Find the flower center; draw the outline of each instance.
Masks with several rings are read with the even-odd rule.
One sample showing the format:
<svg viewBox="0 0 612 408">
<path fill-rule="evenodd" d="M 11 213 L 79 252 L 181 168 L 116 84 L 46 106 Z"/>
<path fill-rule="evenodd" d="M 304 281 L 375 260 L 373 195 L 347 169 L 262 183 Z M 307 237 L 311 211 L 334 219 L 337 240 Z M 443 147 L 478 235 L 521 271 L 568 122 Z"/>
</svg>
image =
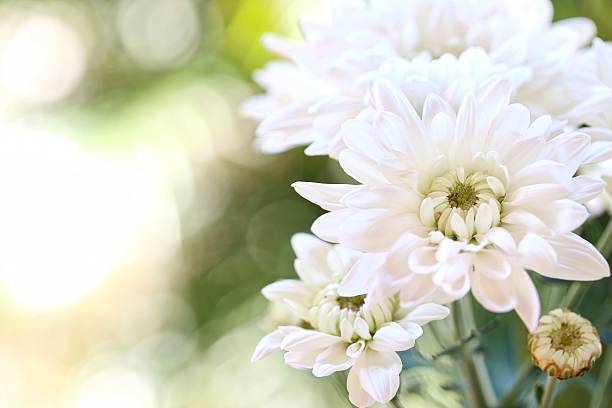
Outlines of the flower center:
<svg viewBox="0 0 612 408">
<path fill-rule="evenodd" d="M 583 345 L 582 333 L 579 326 L 564 322 L 559 327 L 551 331 L 550 335 L 552 348 L 568 352 L 571 352 Z"/>
<path fill-rule="evenodd" d="M 501 204 L 505 195 L 505 184 L 498 178 L 479 171 L 468 172 L 463 168 L 457 168 L 433 179 L 427 196 L 422 205 L 421 212 L 424 222 L 448 237 L 468 242 L 474 240 L 479 241 L 482 235 L 500 224 L 502 208 Z"/>
<path fill-rule="evenodd" d="M 342 297 L 337 294 L 339 284 L 330 284 L 316 294 L 313 301 L 313 305 L 308 311 L 308 323 L 316 330 L 337 336 L 340 335 L 340 325 L 343 320 L 347 320 L 352 325 L 358 317 L 366 321 L 370 332 L 374 333 L 378 327 L 380 327 L 386 323 L 392 321 L 399 302 L 396 297 L 390 297 L 371 307 L 366 311 L 363 307 L 365 303 L 366 295 L 361 295 L 349 297 Z"/>
<path fill-rule="evenodd" d="M 479 200 L 476 194 L 476 191 L 473 185 L 459 182 L 451 188 L 447 196 L 447 200 L 449 204 L 453 209 L 458 207 L 465 211 L 469 210 L 472 207 L 477 204 Z"/>
<path fill-rule="evenodd" d="M 357 295 L 359 296 L 347 297 L 343 297 L 339 296 L 336 300 L 337 304 L 339 305 L 341 309 L 348 309 L 353 311 L 357 311 L 361 309 L 365 302 L 366 295 Z"/>
</svg>

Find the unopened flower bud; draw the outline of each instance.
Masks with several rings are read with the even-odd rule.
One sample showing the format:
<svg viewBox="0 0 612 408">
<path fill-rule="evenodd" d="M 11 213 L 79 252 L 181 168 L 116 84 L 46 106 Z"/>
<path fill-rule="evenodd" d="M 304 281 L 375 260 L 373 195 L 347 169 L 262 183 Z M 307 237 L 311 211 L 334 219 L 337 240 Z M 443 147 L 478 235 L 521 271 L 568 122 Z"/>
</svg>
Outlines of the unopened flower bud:
<svg viewBox="0 0 612 408">
<path fill-rule="evenodd" d="M 602 353 L 602 347 L 597 330 L 588 320 L 575 313 L 565 309 L 556 309 L 541 317 L 538 325 L 534 332 L 529 335 L 528 344 L 534 363 L 549 375 L 562 380 L 583 375 L 592 367 L 593 363 Z"/>
</svg>

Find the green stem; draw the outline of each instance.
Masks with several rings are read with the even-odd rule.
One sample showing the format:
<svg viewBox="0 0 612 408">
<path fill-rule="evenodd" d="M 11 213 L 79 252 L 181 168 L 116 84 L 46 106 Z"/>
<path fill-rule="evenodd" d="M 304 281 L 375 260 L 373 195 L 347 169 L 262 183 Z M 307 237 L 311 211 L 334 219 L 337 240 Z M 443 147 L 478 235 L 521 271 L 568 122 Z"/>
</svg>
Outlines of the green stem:
<svg viewBox="0 0 612 408">
<path fill-rule="evenodd" d="M 471 343 L 464 343 L 461 348 L 461 357 L 460 368 L 462 369 L 469 393 L 467 393 L 471 406 L 479 408 L 482 407 L 488 407 L 496 404 L 496 398 L 482 353 L 475 351 Z M 476 331 L 476 325 L 471 304 L 471 298 L 467 296 L 453 304 L 453 317 L 459 338 L 469 338 L 472 333 Z"/>
<path fill-rule="evenodd" d="M 403 404 L 402 404 L 397 395 L 387 404 L 390 408 L 404 408 Z"/>
<path fill-rule="evenodd" d="M 578 308 L 592 283 L 590 282 L 573 282 L 571 285 L 564 303 L 563 306 L 571 310 Z M 597 248 L 606 259 L 612 249 L 612 221 L 609 221 L 605 229 L 597 243 Z"/>
<path fill-rule="evenodd" d="M 612 347 L 608 346 L 604 352 L 604 358 L 598 380 L 590 404 L 590 408 L 603 408 L 607 406 L 606 395 L 607 390 L 609 390 L 612 385 L 610 381 L 612 374 Z"/>
<path fill-rule="evenodd" d="M 343 400 L 347 403 L 347 407 L 353 407 L 353 406 L 349 399 L 346 382 L 347 382 L 347 372 L 345 371 L 343 372 L 337 372 L 333 375 L 334 383 L 333 381 L 334 387 Z"/>
<path fill-rule="evenodd" d="M 555 377 L 549 376 L 547 380 L 542 398 L 540 404 L 540 408 L 550 408 L 554 400 L 554 393 L 556 386 L 558 380 Z"/>
<path fill-rule="evenodd" d="M 513 406 L 515 401 L 519 398 L 528 387 L 528 386 L 533 380 L 539 376 L 540 372 L 538 368 L 529 360 L 523 363 L 519 369 L 516 377 L 513 383 L 501 400 L 498 406 L 500 408 L 504 408 Z"/>
</svg>

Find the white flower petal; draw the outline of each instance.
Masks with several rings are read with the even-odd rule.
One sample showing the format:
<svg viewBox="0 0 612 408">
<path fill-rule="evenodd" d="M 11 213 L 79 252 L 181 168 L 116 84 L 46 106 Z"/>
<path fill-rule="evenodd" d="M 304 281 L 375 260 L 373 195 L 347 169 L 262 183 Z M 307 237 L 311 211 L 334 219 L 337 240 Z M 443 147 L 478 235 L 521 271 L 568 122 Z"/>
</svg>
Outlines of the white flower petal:
<svg viewBox="0 0 612 408">
<path fill-rule="evenodd" d="M 406 213 L 399 213 L 383 209 L 369 209 L 359 211 L 354 215 L 346 219 L 342 226 L 340 234 L 340 242 L 352 249 L 369 252 L 379 252 L 390 249 L 400 236 L 414 228 L 422 225 L 416 214 Z"/>
<path fill-rule="evenodd" d="M 422 202 L 420 207 L 420 211 L 419 213 L 421 222 L 425 225 L 431 227 L 435 227 L 434 206 L 433 201 L 430 197 L 426 197 Z"/>
<path fill-rule="evenodd" d="M 371 186 L 364 186 L 354 190 L 343 197 L 342 202 L 345 206 L 355 208 L 365 209 L 382 208 L 386 208 L 407 211 L 418 209 L 419 195 L 401 187 L 390 185 L 373 185 Z"/>
<path fill-rule="evenodd" d="M 586 175 L 583 175 L 572 178 L 572 192 L 570 198 L 579 203 L 586 203 L 598 197 L 605 188 L 606 186 L 605 182 L 599 178 Z"/>
<path fill-rule="evenodd" d="M 353 324 L 346 318 L 343 318 L 340 322 L 340 328 L 341 338 L 346 342 L 350 342 L 353 336 L 354 332 Z"/>
<path fill-rule="evenodd" d="M 446 307 L 438 304 L 432 303 L 424 303 L 426 304 L 419 305 L 412 310 L 404 317 L 400 323 L 407 322 L 415 323 L 422 326 L 432 321 L 445 319 L 450 314 L 450 310 Z"/>
<path fill-rule="evenodd" d="M 355 263 L 341 283 L 338 289 L 338 294 L 341 296 L 348 297 L 360 295 L 368 293 L 372 288 L 376 271 L 381 267 L 385 259 L 384 255 L 376 254 L 365 254 Z"/>
<path fill-rule="evenodd" d="M 471 287 L 472 293 L 477 301 L 485 308 L 490 311 L 496 313 L 502 313 L 507 312 L 515 308 L 516 304 L 516 299 L 513 286 L 510 282 L 491 279 L 485 275 L 476 271 L 471 277 Z"/>
<path fill-rule="evenodd" d="M 558 259 L 557 254 L 547 240 L 540 236 L 532 233 L 527 233 L 519 244 L 518 249 L 522 264 L 528 269 L 534 270 L 539 273 L 549 270 L 557 264 Z"/>
<path fill-rule="evenodd" d="M 317 377 L 323 377 L 328 376 L 338 371 L 343 371 L 349 368 L 353 365 L 353 359 L 347 356 L 347 343 L 339 343 L 329 347 L 317 356 L 313 369 L 313 375 Z"/>
<path fill-rule="evenodd" d="M 367 350 L 357 361 L 353 369 L 357 370 L 357 374 L 360 382 L 364 390 L 376 401 L 382 403 L 387 403 L 395 396 L 399 388 L 399 375 L 402 369 L 402 365 L 401 360 L 395 352 L 388 353 L 371 350 Z"/>
<path fill-rule="evenodd" d="M 360 408 L 370 407 L 369 406 L 375 403 L 375 401 L 365 390 L 361 384 L 358 374 L 358 370 L 353 367 L 349 372 L 347 379 L 347 389 L 349 393 L 349 399 L 352 404 Z"/>
<path fill-rule="evenodd" d="M 362 318 L 361 317 L 357 317 L 354 322 L 354 328 L 356 333 L 363 339 L 368 340 L 371 338 L 370 329 L 367 322 Z"/>
<path fill-rule="evenodd" d="M 378 110 L 383 111 L 390 112 L 405 120 L 408 127 L 415 130 L 419 134 L 423 134 L 423 130 L 421 119 L 417 114 L 412 105 L 401 91 L 389 81 L 384 80 L 380 80 L 375 82 L 372 89 L 372 93 L 375 105 Z"/>
<path fill-rule="evenodd" d="M 294 351 L 290 351 L 285 353 L 284 358 L 286 364 L 293 368 L 298 369 L 312 369 L 315 363 L 318 356 L 324 349 L 310 349 L 312 350 Z"/>
<path fill-rule="evenodd" d="M 257 345 L 251 358 L 251 362 L 255 362 L 265 357 L 275 351 L 279 351 L 282 340 L 288 335 L 294 332 L 302 330 L 302 329 L 296 326 L 285 326 L 277 329 L 267 335 L 263 337 Z"/>
<path fill-rule="evenodd" d="M 391 322 L 378 329 L 374 335 L 373 340 L 369 345 L 371 349 L 382 352 L 389 352 L 407 350 L 413 347 L 416 339 L 421 336 L 423 332 L 419 325 L 413 324 L 410 328 L 413 332 L 409 332 L 397 323 Z"/>
<path fill-rule="evenodd" d="M 540 305 L 538 293 L 536 288 L 526 271 L 521 268 L 515 268 L 513 272 L 512 281 L 514 285 L 514 290 L 516 297 L 516 306 L 515 308 L 517 313 L 529 331 L 533 331 L 537 326 L 540 315 Z"/>
<path fill-rule="evenodd" d="M 517 249 L 516 244 L 511 234 L 506 230 L 502 228 L 493 228 L 488 232 L 486 236 L 487 240 L 494 244 L 508 254 L 513 255 Z"/>
<path fill-rule="evenodd" d="M 338 159 L 343 171 L 354 179 L 363 184 L 385 184 L 386 180 L 385 176 L 380 167 L 373 161 L 366 156 L 362 155 L 347 149 L 341 152 Z"/>
<path fill-rule="evenodd" d="M 262 289 L 262 294 L 270 301 L 282 302 L 286 300 L 290 300 L 302 304 L 307 304 L 314 294 L 308 286 L 299 280 L 286 279 L 288 280 L 280 280 L 268 285 Z"/>
<path fill-rule="evenodd" d="M 591 281 L 601 279 L 610 276 L 610 269 L 607 261 L 593 245 L 579 236 L 572 233 L 545 238 L 549 243 L 556 253 L 558 261 L 555 265 L 548 264 L 546 269 L 535 271 L 541 274 L 552 278 L 581 281 Z"/>
<path fill-rule="evenodd" d="M 331 242 L 339 242 L 340 240 L 339 234 L 342 226 L 345 221 L 355 213 L 354 210 L 348 209 L 333 211 L 322 215 L 316 219 L 311 228 L 313 233 L 321 239 Z"/>
<path fill-rule="evenodd" d="M 491 249 L 486 249 L 481 251 L 480 251 L 474 255 L 474 269 L 476 273 L 484 275 L 488 278 L 500 281 L 500 280 L 504 280 L 511 274 L 512 268 L 505 254 L 497 250 Z"/>
<path fill-rule="evenodd" d="M 296 182 L 291 185 L 299 195 L 329 211 L 340 209 L 345 207 L 341 203 L 341 198 L 348 193 L 355 190 L 359 186 L 340 184 L 326 184 L 306 182 Z"/>
<path fill-rule="evenodd" d="M 281 349 L 289 351 L 304 351 L 318 349 L 323 349 L 342 341 L 341 337 L 334 336 L 313 330 L 308 330 L 304 329 L 304 330 L 293 332 L 286 336 L 281 343 Z"/>
</svg>

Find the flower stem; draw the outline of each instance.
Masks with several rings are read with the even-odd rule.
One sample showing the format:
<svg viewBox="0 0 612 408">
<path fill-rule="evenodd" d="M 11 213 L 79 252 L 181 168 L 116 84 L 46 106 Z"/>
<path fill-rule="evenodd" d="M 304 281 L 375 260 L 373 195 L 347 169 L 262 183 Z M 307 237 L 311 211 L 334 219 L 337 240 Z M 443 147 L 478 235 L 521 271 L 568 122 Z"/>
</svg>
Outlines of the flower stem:
<svg viewBox="0 0 612 408">
<path fill-rule="evenodd" d="M 578 308 L 592 283 L 590 282 L 574 282 L 570 287 L 568 294 L 563 305 L 565 307 L 571 310 Z M 608 223 L 597 243 L 597 248 L 606 259 L 612 248 L 612 220 L 608 222 Z"/>
<path fill-rule="evenodd" d="M 353 407 L 353 406 L 349 399 L 346 383 L 347 379 L 347 374 L 344 370 L 344 372 L 336 372 L 333 376 L 333 383 L 334 387 L 338 393 L 339 396 L 347 403 L 347 407 Z"/>
<path fill-rule="evenodd" d="M 403 404 L 402 404 L 397 395 L 387 404 L 390 408 L 404 408 Z"/>
<path fill-rule="evenodd" d="M 591 408 L 602 408 L 606 407 L 606 391 L 610 389 L 612 373 L 612 347 L 607 346 L 604 353 L 604 358 L 599 375 L 598 381 L 596 385 L 590 405 Z"/>
<path fill-rule="evenodd" d="M 496 404 L 496 398 L 483 356 L 480 352 L 474 352 L 473 345 L 468 342 L 463 344 L 461 348 L 461 361 L 460 368 L 462 369 L 468 388 L 468 396 L 471 407 L 488 407 Z M 453 316 L 457 332 L 459 338 L 467 338 L 476 330 L 476 326 L 471 303 L 471 298 L 467 296 L 453 304 Z"/>
<path fill-rule="evenodd" d="M 529 360 L 523 363 L 520 367 L 517 375 L 509 390 L 503 396 L 498 406 L 500 408 L 504 408 L 513 406 L 515 401 L 519 398 L 528 387 L 528 386 L 540 373 L 537 367 Z"/>
<path fill-rule="evenodd" d="M 555 391 L 556 385 L 558 380 L 555 377 L 549 376 L 547 380 L 542 398 L 540 404 L 540 408 L 550 408 L 554 400 L 553 396 Z"/>
</svg>

